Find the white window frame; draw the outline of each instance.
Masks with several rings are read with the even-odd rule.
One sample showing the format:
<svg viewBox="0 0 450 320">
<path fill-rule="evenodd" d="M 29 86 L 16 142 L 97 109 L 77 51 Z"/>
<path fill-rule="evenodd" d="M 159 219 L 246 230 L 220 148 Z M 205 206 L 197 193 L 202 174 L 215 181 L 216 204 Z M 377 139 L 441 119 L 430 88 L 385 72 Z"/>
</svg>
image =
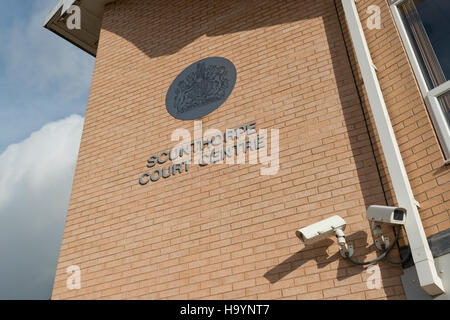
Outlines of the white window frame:
<svg viewBox="0 0 450 320">
<path fill-rule="evenodd" d="M 444 154 L 445 164 L 450 164 L 450 129 L 446 117 L 438 100 L 440 96 L 450 91 L 450 80 L 447 81 L 431 90 L 429 90 L 425 79 L 406 30 L 403 24 L 403 20 L 397 6 L 407 0 L 390 0 L 390 8 L 408 56 L 419 86 L 437 135 Z"/>
</svg>

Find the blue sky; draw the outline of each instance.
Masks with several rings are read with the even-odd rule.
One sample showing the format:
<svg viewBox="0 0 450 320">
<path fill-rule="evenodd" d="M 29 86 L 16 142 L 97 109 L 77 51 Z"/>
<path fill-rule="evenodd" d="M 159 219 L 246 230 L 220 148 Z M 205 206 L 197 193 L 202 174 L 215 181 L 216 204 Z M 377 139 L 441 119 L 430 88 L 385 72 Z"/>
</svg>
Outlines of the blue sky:
<svg viewBox="0 0 450 320">
<path fill-rule="evenodd" d="M 0 299 L 49 299 L 51 293 L 76 162 L 95 58 L 42 27 L 46 15 L 58 1 L 54 0 L 2 0 L 0 14 L 0 255 Z"/>
<path fill-rule="evenodd" d="M 64 118 L 72 114 L 84 115 L 88 98 L 91 76 L 95 59 L 89 55 L 41 26 L 47 14 L 58 0 L 2 0 L 2 10 L 0 10 L 0 73 L 0 153 L 4 151 L 9 144 L 19 142 L 49 122 Z"/>
</svg>

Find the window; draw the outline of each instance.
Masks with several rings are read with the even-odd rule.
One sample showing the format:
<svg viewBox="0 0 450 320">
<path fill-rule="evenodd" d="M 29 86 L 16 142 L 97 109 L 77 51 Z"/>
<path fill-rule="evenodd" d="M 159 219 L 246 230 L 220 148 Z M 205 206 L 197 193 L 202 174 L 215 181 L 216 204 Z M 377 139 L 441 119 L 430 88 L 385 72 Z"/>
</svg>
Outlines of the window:
<svg viewBox="0 0 450 320">
<path fill-rule="evenodd" d="M 391 0 L 391 9 L 417 79 L 445 157 L 446 163 L 450 163 L 450 63 L 450 0 Z"/>
<path fill-rule="evenodd" d="M 438 100 L 440 104 L 444 110 L 444 113 L 446 117 L 448 127 L 449 125 L 450 127 L 450 91 L 448 91 L 440 96 L 439 96 Z"/>
</svg>

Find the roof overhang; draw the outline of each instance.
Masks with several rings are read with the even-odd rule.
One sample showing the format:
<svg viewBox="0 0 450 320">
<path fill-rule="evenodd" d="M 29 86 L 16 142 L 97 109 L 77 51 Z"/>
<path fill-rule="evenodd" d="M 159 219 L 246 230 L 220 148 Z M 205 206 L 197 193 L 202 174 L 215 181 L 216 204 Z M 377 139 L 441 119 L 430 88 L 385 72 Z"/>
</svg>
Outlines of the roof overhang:
<svg viewBox="0 0 450 320">
<path fill-rule="evenodd" d="M 58 35 L 87 52 L 92 55 L 96 56 L 103 15 L 104 7 L 107 3 L 113 2 L 116 0 L 59 0 L 56 6 L 51 11 L 45 20 L 44 27 Z M 80 7 L 81 11 L 81 29 L 68 29 L 66 22 L 71 13 L 69 11 L 72 5 L 76 5 Z"/>
</svg>

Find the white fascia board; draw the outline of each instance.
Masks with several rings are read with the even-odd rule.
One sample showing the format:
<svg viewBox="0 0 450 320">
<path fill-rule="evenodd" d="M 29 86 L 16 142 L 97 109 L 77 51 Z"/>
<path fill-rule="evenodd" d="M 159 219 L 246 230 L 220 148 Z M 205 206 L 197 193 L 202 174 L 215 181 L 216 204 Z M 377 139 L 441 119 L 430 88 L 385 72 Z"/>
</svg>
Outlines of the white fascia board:
<svg viewBox="0 0 450 320">
<path fill-rule="evenodd" d="M 407 174 L 393 129 L 384 99 L 372 61 L 356 6 L 354 0 L 341 0 L 350 34 L 368 97 L 370 107 L 374 118 L 377 131 L 380 140 L 397 201 L 399 206 L 407 209 L 407 217 L 405 228 L 413 259 L 415 263 L 421 287 L 429 294 L 433 296 L 444 293 L 442 281 L 439 277 L 435 266 L 433 258 L 416 204 Z"/>
<path fill-rule="evenodd" d="M 116 0 L 59 0 L 55 7 L 50 12 L 46 18 L 43 26 L 58 35 L 92 55 L 96 56 L 103 14 L 103 9 L 105 4 L 115 1 Z M 78 5 L 81 10 L 81 30 L 67 28 L 65 21 L 68 11 L 72 5 Z"/>
</svg>

